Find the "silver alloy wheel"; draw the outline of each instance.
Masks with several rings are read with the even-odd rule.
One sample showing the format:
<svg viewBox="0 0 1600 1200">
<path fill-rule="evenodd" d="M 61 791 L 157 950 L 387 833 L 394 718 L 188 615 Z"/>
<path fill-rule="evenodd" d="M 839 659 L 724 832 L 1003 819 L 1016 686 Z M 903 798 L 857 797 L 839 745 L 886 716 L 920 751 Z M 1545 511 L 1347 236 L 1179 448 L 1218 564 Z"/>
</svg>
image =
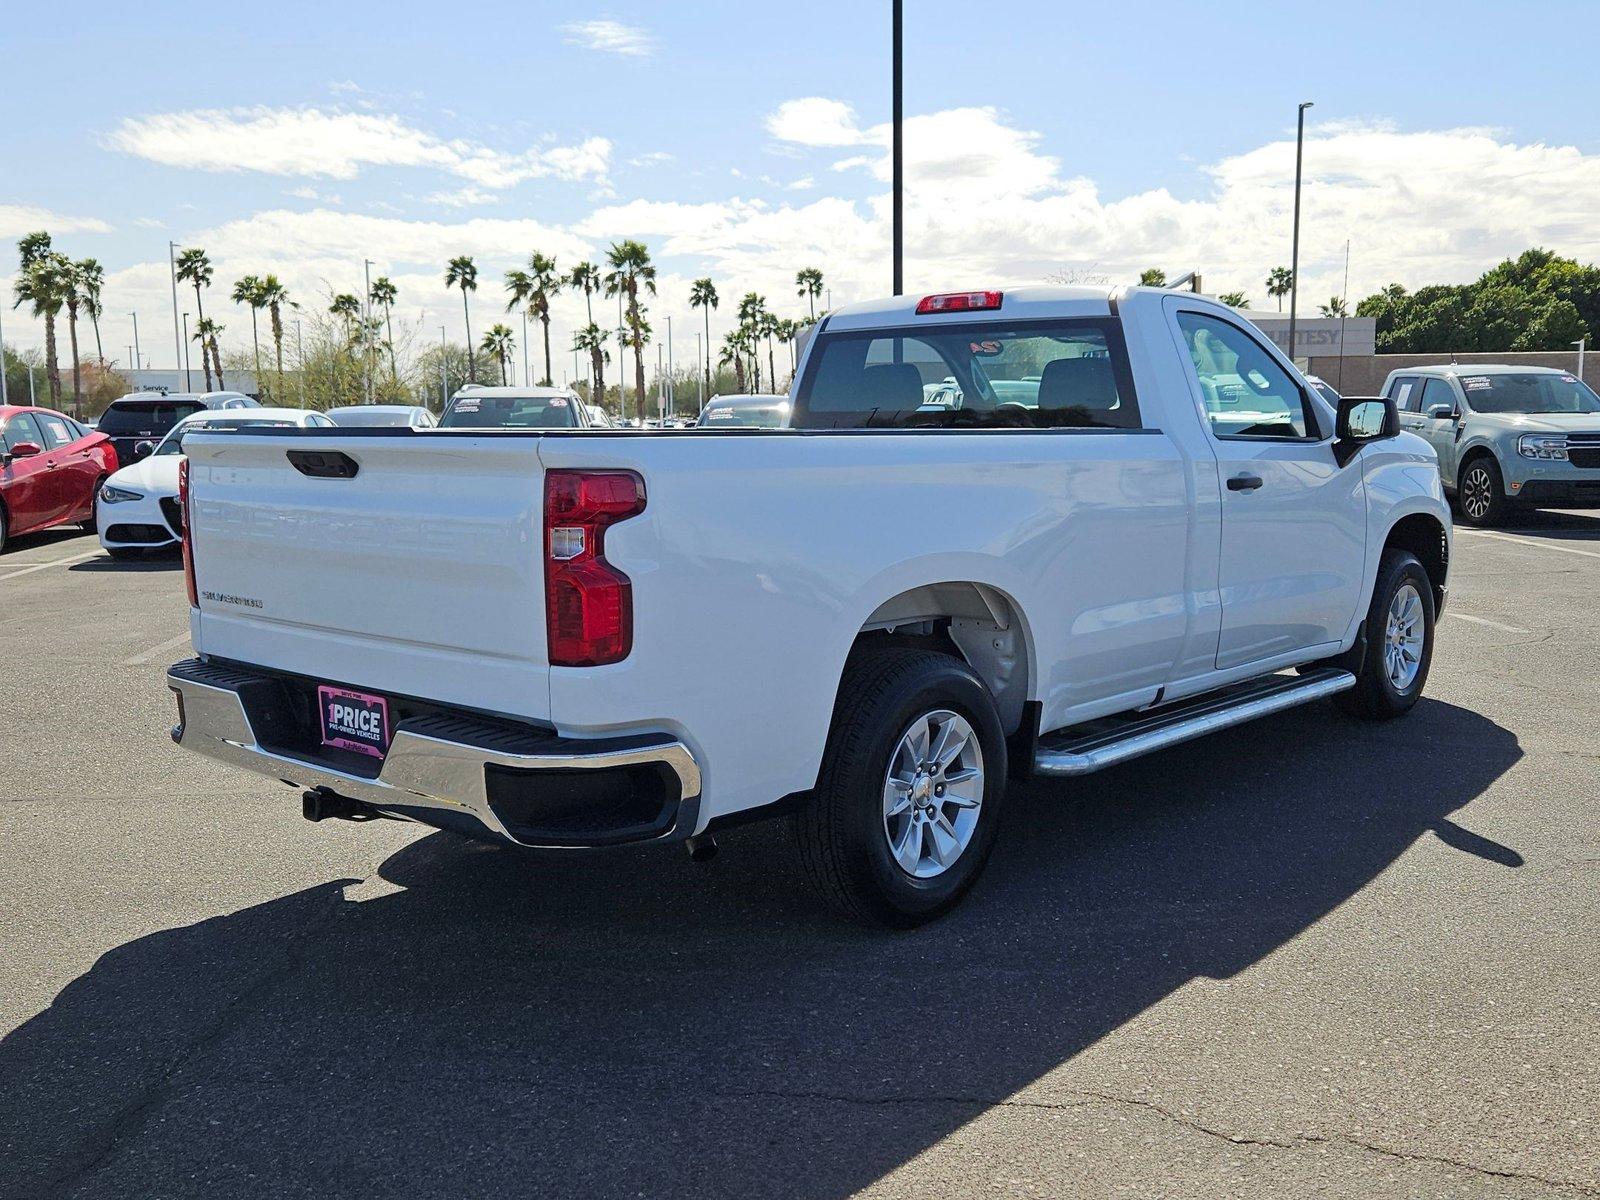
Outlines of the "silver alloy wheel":
<svg viewBox="0 0 1600 1200">
<path fill-rule="evenodd" d="M 1493 500 L 1493 479 L 1485 466 L 1477 465 L 1469 470 L 1462 483 L 1462 506 L 1469 516 L 1480 521 L 1489 513 Z"/>
<path fill-rule="evenodd" d="M 982 750 L 972 725 L 962 716 L 949 710 L 936 710 L 916 718 L 904 732 L 891 757 L 883 788 L 883 827 L 892 857 L 904 872 L 922 880 L 937 877 L 954 865 L 971 841 L 977 827 L 983 795 L 984 769 Z"/>
<path fill-rule="evenodd" d="M 1426 635 L 1423 608 L 1419 592 L 1413 584 L 1407 582 L 1398 589 L 1391 601 L 1386 622 L 1384 653 L 1385 672 L 1396 691 L 1404 692 L 1414 683 L 1419 672 Z"/>
</svg>

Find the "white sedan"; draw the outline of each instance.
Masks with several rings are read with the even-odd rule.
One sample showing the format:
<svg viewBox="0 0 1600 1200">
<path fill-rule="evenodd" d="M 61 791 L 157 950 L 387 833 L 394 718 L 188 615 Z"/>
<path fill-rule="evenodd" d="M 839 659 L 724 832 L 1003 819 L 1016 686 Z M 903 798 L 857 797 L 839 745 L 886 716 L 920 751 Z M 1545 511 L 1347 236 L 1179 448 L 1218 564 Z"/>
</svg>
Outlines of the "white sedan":
<svg viewBox="0 0 1600 1200">
<path fill-rule="evenodd" d="M 198 412 L 176 425 L 149 455 L 111 475 L 101 487 L 95 516 L 100 542 L 113 558 L 130 558 L 145 550 L 175 547 L 181 542 L 181 515 L 178 502 L 178 472 L 184 436 L 198 428 L 219 429 L 254 427 L 332 427 L 334 423 L 321 413 L 301 409 L 258 407 L 247 410 L 214 410 Z"/>
</svg>

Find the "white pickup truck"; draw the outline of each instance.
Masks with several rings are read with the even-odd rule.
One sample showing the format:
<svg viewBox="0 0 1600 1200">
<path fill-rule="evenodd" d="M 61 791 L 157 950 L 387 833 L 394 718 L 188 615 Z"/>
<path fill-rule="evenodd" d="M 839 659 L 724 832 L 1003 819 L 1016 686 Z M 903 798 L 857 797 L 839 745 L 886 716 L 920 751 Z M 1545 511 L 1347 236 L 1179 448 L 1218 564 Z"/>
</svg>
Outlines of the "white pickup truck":
<svg viewBox="0 0 1600 1200">
<path fill-rule="evenodd" d="M 1406 713 L 1425 685 L 1451 550 L 1451 524 L 1431 446 L 1399 429 L 1392 401 L 1347 399 L 1331 409 L 1266 338 L 1223 305 L 1157 289 L 1030 288 L 892 299 L 845 308 L 825 318 L 803 354 L 787 430 L 246 430 L 193 436 L 186 445 L 186 562 L 195 658 L 172 667 L 180 745 L 302 788 L 307 817 L 399 817 L 517 845 L 560 850 L 681 840 L 705 855 L 718 828 L 769 814 L 791 817 L 809 874 L 825 897 L 850 915 L 892 925 L 914 925 L 954 905 L 985 865 L 1002 814 L 1008 776 L 1075 776 L 1323 696 L 1374 719 Z M 925 384 L 954 393 L 927 404 Z"/>
</svg>

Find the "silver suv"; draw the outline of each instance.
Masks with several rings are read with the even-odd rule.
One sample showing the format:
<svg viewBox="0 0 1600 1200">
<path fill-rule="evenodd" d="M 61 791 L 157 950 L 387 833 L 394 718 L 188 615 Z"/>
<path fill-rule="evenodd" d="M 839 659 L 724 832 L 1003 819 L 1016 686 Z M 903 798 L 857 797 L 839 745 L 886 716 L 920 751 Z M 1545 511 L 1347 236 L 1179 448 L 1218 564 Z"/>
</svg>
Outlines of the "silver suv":
<svg viewBox="0 0 1600 1200">
<path fill-rule="evenodd" d="M 1600 396 L 1570 372 L 1544 367 L 1475 364 L 1407 368 L 1390 372 L 1384 394 L 1395 401 L 1402 427 L 1422 435 L 1435 447 L 1444 489 L 1453 494 L 1464 523 L 1483 527 L 1500 523 L 1516 508 L 1600 508 Z"/>
</svg>

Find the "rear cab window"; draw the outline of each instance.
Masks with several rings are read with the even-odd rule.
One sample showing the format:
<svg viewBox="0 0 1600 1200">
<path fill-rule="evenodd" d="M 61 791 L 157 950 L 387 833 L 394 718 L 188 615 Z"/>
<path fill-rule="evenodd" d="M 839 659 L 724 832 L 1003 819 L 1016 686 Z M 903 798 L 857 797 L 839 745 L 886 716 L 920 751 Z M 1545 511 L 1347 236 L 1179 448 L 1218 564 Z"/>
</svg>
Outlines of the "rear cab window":
<svg viewBox="0 0 1600 1200">
<path fill-rule="evenodd" d="M 440 428 L 523 429 L 557 428 L 574 428 L 578 426 L 576 404 L 568 397 L 506 397 L 465 395 L 455 399 L 439 423 Z"/>
<path fill-rule="evenodd" d="M 1056 320 L 975 321 L 914 328 L 819 333 L 795 400 L 790 426 L 802 429 L 908 428 L 923 429 L 1140 429 L 1141 422 L 1119 323 L 1113 318 L 1067 318 Z"/>
<path fill-rule="evenodd" d="M 130 401 L 113 403 L 101 417 L 98 427 L 100 432 L 110 435 L 165 433 L 186 416 L 207 410 L 204 404 L 166 401 Z"/>
<path fill-rule="evenodd" d="M 1418 385 L 1420 381 L 1418 376 L 1400 376 L 1391 382 L 1388 392 L 1389 397 L 1393 399 L 1398 410 L 1416 412 L 1421 410 L 1421 389 Z"/>
</svg>

